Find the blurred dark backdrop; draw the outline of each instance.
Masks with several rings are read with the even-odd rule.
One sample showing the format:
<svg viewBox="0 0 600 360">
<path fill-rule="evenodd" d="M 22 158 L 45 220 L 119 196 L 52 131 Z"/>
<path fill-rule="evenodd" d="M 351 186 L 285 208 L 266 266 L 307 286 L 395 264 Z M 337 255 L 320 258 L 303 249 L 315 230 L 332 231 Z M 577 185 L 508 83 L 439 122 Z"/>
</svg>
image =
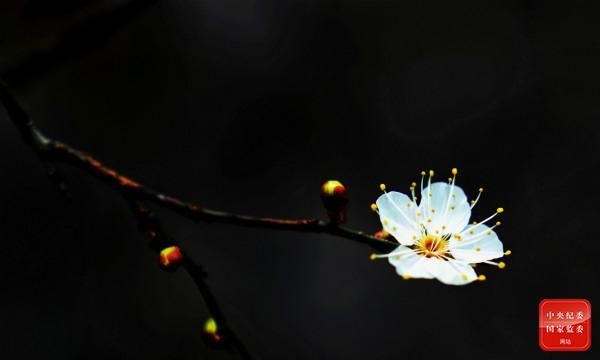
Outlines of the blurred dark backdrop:
<svg viewBox="0 0 600 360">
<path fill-rule="evenodd" d="M 349 225 L 376 232 L 379 222 L 368 206 L 379 194 L 379 181 L 404 192 L 422 168 L 434 168 L 443 178 L 454 165 L 460 169 L 459 183 L 472 197 L 481 185 L 487 189 L 474 214 L 480 220 L 501 205 L 507 210 L 498 234 L 512 253 L 506 269 L 482 268 L 489 281 L 456 288 L 429 281 L 402 281 L 386 262 L 369 262 L 369 247 L 328 236 L 195 224 L 161 210 L 165 222 L 195 259 L 208 269 L 211 284 L 231 322 L 257 357 L 267 359 L 400 359 L 432 357 L 504 359 L 508 357 L 548 358 L 537 346 L 537 305 L 545 297 L 582 297 L 591 300 L 598 289 L 598 160 L 600 100 L 600 33 L 597 2 L 499 1 L 349 1 L 332 0 L 72 1 L 0 1 L 0 72 L 45 132 L 86 151 L 151 186 L 214 208 L 264 216 L 299 217 L 325 216 L 317 193 L 326 178 L 340 179 L 350 191 Z M 75 358 L 236 359 L 236 355 L 210 351 L 199 336 L 207 312 L 193 284 L 183 272 L 163 273 L 120 196 L 82 172 L 64 165 L 59 168 L 70 188 L 73 201 L 66 200 L 51 186 L 37 157 L 23 144 L 4 110 L 0 110 L 0 349 L 3 359 Z"/>
</svg>

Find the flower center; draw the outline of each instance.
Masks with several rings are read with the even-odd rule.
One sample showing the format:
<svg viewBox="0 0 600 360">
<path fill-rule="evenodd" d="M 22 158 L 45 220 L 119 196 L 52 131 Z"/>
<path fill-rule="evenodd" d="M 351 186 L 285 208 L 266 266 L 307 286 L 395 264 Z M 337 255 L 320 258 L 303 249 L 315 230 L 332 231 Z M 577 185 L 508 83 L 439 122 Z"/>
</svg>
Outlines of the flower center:
<svg viewBox="0 0 600 360">
<path fill-rule="evenodd" d="M 429 258 L 432 257 L 442 258 L 444 254 L 448 253 L 447 245 L 447 241 L 443 238 L 438 236 L 428 235 L 424 235 L 420 240 L 415 243 L 416 249 L 420 254 Z"/>
</svg>

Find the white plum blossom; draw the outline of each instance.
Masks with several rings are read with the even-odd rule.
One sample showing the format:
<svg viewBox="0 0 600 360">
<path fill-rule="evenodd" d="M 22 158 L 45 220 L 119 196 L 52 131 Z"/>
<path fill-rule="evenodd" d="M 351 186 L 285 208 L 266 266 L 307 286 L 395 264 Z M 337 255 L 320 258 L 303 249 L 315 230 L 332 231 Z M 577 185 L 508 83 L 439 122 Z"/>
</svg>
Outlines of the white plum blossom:
<svg viewBox="0 0 600 360">
<path fill-rule="evenodd" d="M 380 185 L 385 194 L 380 196 L 372 207 L 379 215 L 384 230 L 392 236 L 400 245 L 390 253 L 382 255 L 372 255 L 371 259 L 386 258 L 395 268 L 397 273 L 405 279 L 413 278 L 436 279 L 445 284 L 454 285 L 463 285 L 478 280 L 485 280 L 485 275 L 477 275 L 473 268 L 478 263 L 485 263 L 504 268 L 505 262 L 490 261 L 511 253 L 505 250 L 494 229 L 501 224 L 497 222 L 492 226 L 485 225 L 504 209 L 498 208 L 495 213 L 479 223 L 475 222 L 469 224 L 472 209 L 480 198 L 483 189 L 479 189 L 479 193 L 476 199 L 470 203 L 462 189 L 455 185 L 457 171 L 455 167 L 448 182 L 431 182 L 434 172 L 430 169 L 427 186 L 423 189 L 423 179 L 427 173 L 421 171 L 420 204 L 415 193 L 416 183 L 410 184 L 411 196 L 397 192 L 385 192 L 385 184 Z"/>
</svg>

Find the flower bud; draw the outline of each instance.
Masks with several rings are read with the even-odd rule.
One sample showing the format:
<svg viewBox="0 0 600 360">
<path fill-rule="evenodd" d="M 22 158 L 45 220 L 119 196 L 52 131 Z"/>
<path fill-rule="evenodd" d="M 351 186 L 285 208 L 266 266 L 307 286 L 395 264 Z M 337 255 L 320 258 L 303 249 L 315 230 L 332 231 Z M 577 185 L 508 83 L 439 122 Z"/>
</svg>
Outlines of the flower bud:
<svg viewBox="0 0 600 360">
<path fill-rule="evenodd" d="M 345 186 L 338 181 L 334 180 L 329 180 L 322 185 L 321 190 L 321 197 L 325 208 L 326 208 L 328 216 L 331 222 L 339 224 L 345 223 L 346 219 L 346 207 L 348 202 L 346 189 Z"/>
<path fill-rule="evenodd" d="M 166 271 L 174 271 L 180 266 L 183 261 L 183 256 L 179 247 L 177 246 L 170 246 L 160 251 L 159 261 L 162 269 Z"/>
<path fill-rule="evenodd" d="M 219 332 L 219 327 L 215 319 L 211 317 L 211 318 L 207 319 L 205 323 L 203 328 L 202 337 L 205 343 L 212 348 L 223 349 L 227 348 L 227 343 L 223 340 L 225 340 Z"/>
<path fill-rule="evenodd" d="M 381 239 L 387 240 L 388 239 L 391 237 L 391 234 L 385 230 L 383 229 L 374 234 L 374 237 Z"/>
</svg>

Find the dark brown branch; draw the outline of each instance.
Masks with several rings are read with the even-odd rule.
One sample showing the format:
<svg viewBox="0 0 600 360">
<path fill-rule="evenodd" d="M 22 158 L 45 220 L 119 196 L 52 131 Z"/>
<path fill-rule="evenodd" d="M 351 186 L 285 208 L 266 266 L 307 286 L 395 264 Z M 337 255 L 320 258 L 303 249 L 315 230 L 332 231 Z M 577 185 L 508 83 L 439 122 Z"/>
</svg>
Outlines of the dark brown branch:
<svg viewBox="0 0 600 360">
<path fill-rule="evenodd" d="M 225 317 L 224 314 L 206 281 L 207 276 L 203 269 L 184 253 L 183 266 L 196 285 L 207 307 L 209 314 L 219 326 L 219 333 L 224 346 L 237 350 L 243 359 L 253 359 L 244 344 L 231 327 Z M 137 221 L 139 231 L 147 234 L 151 241 L 151 247 L 158 252 L 162 249 L 171 246 L 180 246 L 173 237 L 166 232 L 159 220 L 148 206 L 140 201 L 131 200 L 129 203 Z"/>
<path fill-rule="evenodd" d="M 372 236 L 363 232 L 354 230 L 328 222 L 314 219 L 282 219 L 248 216 L 213 210 L 159 192 L 132 179 L 123 175 L 102 163 L 91 155 L 60 142 L 47 137 L 37 128 L 4 84 L 0 81 L 0 100 L 4 105 L 10 117 L 23 137 L 24 141 L 31 146 L 42 159 L 67 163 L 85 171 L 109 185 L 128 198 L 143 201 L 148 201 L 172 210 L 184 217 L 199 222 L 219 223 L 250 227 L 264 228 L 303 232 L 326 233 L 370 245 L 378 249 L 388 248 L 398 244 L 394 242 Z"/>
</svg>

